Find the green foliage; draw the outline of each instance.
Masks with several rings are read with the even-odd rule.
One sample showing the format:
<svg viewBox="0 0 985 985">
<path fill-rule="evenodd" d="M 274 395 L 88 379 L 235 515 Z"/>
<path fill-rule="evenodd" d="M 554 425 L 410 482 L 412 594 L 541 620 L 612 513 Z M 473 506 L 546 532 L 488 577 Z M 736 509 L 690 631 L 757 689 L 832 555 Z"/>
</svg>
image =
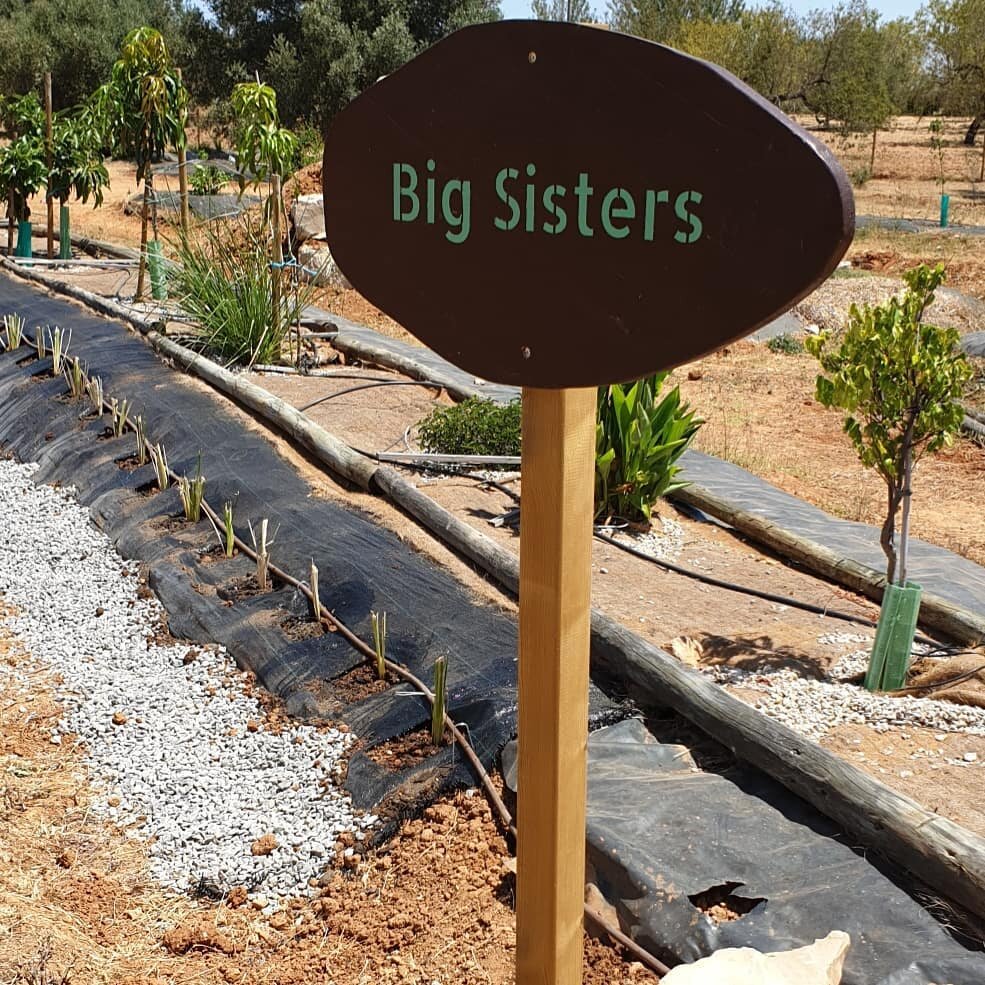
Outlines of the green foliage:
<svg viewBox="0 0 985 985">
<path fill-rule="evenodd" d="M 653 506 L 659 498 L 683 484 L 674 480 L 680 469 L 675 463 L 691 442 L 702 422 L 681 398 L 677 387 L 658 401 L 661 388 L 668 373 L 659 373 L 630 384 L 616 384 L 599 388 L 596 430 L 595 518 L 618 516 L 629 521 L 649 523 Z"/>
<path fill-rule="evenodd" d="M 521 414 L 520 403 L 516 401 L 504 406 L 476 397 L 472 397 L 454 406 L 436 408 L 418 425 L 419 439 L 423 448 L 428 452 L 455 455 L 515 456 L 520 454 L 521 434 Z"/>
<path fill-rule="evenodd" d="M 949 113 L 973 115 L 979 122 L 985 115 L 985 0 L 930 0 L 919 14 L 926 37 L 930 67 L 941 94 L 941 109 Z"/>
<path fill-rule="evenodd" d="M 533 17 L 539 20 L 547 20 L 567 22 L 592 22 L 596 20 L 596 15 L 588 0 L 531 0 L 531 12 Z"/>
<path fill-rule="evenodd" d="M 197 164 L 191 171 L 188 180 L 191 191 L 198 195 L 215 195 L 219 193 L 223 186 L 227 183 L 228 177 L 225 172 L 213 165 L 205 165 Z"/>
<path fill-rule="evenodd" d="M 263 181 L 273 173 L 285 178 L 298 166 L 298 139 L 290 130 L 280 126 L 276 94 L 273 88 L 260 82 L 244 82 L 236 85 L 232 92 L 231 103 L 240 121 L 236 137 L 236 158 L 238 171 L 252 173 L 257 181 Z M 241 175 L 240 184 L 245 187 L 246 179 Z"/>
<path fill-rule="evenodd" d="M 862 165 L 852 170 L 850 177 L 852 184 L 855 188 L 863 188 L 872 177 L 871 169 L 866 165 Z"/>
<path fill-rule="evenodd" d="M 943 265 L 932 268 L 922 265 L 905 273 L 906 292 L 879 306 L 851 307 L 848 326 L 834 348 L 829 333 L 807 338 L 807 349 L 818 359 L 825 374 L 816 378 L 816 399 L 825 406 L 845 410 L 844 428 L 863 466 L 875 469 L 887 485 L 887 513 L 882 534 L 882 545 L 887 557 L 887 582 L 895 580 L 898 555 L 905 561 L 906 544 L 905 527 L 897 552 L 895 526 L 901 504 L 908 511 L 910 471 L 922 456 L 951 443 L 964 417 L 958 401 L 972 371 L 967 359 L 957 348 L 958 331 L 923 323 L 923 316 L 945 276 Z M 900 564 L 900 581 L 905 579 L 905 564 Z"/>
<path fill-rule="evenodd" d="M 109 75 L 122 41 L 128 32 L 146 23 L 171 34 L 179 26 L 180 14 L 168 0 L 8 0 L 0 17 L 0 92 L 40 91 L 45 71 L 52 71 L 54 107 L 56 111 L 79 105 Z"/>
<path fill-rule="evenodd" d="M 110 83 L 97 92 L 95 99 L 95 114 L 101 121 L 100 131 L 113 135 L 120 152 L 136 159 L 138 182 L 145 178 L 152 160 L 163 155 L 168 145 L 182 146 L 183 142 L 188 96 L 160 31 L 145 26 L 130 32 L 123 41 L 118 59 L 113 66 Z"/>
<path fill-rule="evenodd" d="M 205 478 L 202 474 L 202 457 L 199 453 L 196 474 L 191 480 L 186 474 L 177 479 L 177 486 L 185 517 L 192 522 L 199 522 L 201 514 L 201 508 L 204 497 Z"/>
<path fill-rule="evenodd" d="M 0 150 L 0 198 L 5 199 L 12 195 L 13 221 L 27 221 L 30 217 L 29 199 L 45 186 L 47 175 L 43 139 L 30 132 L 18 137 Z"/>
<path fill-rule="evenodd" d="M 279 306 L 275 309 L 271 286 L 269 238 L 258 217 L 247 213 L 235 220 L 215 221 L 204 225 L 195 237 L 181 236 L 175 244 L 178 263 L 168 267 L 172 293 L 202 330 L 202 346 L 228 362 L 269 363 L 279 360 L 283 340 L 305 306 L 311 302 L 314 287 L 300 283 L 295 290 L 282 292 Z"/>
<path fill-rule="evenodd" d="M 707 22 L 714 23 L 738 21 L 745 8 L 744 0 L 609 0 L 609 22 L 614 29 L 665 43 L 675 43 L 682 26 L 692 22 Z"/>
<path fill-rule="evenodd" d="M 109 174 L 103 162 L 98 132 L 92 129 L 83 115 L 63 115 L 55 119 L 53 127 L 53 145 L 52 168 L 49 178 L 48 188 L 51 196 L 65 204 L 70 196 L 85 204 L 92 198 L 94 208 L 100 206 L 103 200 L 103 191 L 109 184 Z"/>
<path fill-rule="evenodd" d="M 792 355 L 803 353 L 805 350 L 804 344 L 798 336 L 788 333 L 784 333 L 770 337 L 766 343 L 767 347 L 771 352 L 779 354 Z"/>
</svg>

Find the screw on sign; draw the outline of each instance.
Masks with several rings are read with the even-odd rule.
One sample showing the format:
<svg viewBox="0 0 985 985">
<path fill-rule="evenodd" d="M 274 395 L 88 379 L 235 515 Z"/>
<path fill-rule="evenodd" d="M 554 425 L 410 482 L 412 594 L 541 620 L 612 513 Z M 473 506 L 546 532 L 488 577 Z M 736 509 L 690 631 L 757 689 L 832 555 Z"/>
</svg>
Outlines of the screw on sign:
<svg viewBox="0 0 985 985">
<path fill-rule="evenodd" d="M 483 378 L 524 387 L 520 606 L 517 927 L 517 978 L 521 985 L 580 982 L 581 974 L 595 387 L 671 368 L 748 334 L 795 304 L 831 273 L 855 232 L 849 181 L 826 149 L 742 83 L 719 68 L 638 38 L 563 23 L 506 21 L 459 30 L 373 86 L 336 117 L 326 138 L 323 174 L 326 227 L 334 258 L 356 288 L 445 358 Z"/>
</svg>

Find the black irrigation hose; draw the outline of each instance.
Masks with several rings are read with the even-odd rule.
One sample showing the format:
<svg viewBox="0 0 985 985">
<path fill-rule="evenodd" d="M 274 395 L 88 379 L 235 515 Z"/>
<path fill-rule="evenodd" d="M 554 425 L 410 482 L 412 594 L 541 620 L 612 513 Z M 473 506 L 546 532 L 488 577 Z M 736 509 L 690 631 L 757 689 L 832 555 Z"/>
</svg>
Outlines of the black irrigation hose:
<svg viewBox="0 0 985 985">
<path fill-rule="evenodd" d="M 444 388 L 440 384 L 429 381 L 385 380 L 378 381 L 347 388 L 321 397 L 297 409 L 300 414 L 317 405 L 340 396 L 366 389 L 385 386 L 419 386 L 435 388 L 439 391 Z"/>
<path fill-rule="evenodd" d="M 791 597 L 768 592 L 714 577 L 650 555 L 594 528 L 594 536 L 599 540 L 612 545 L 634 556 L 659 566 L 673 573 L 696 580 L 707 585 L 795 608 L 825 617 L 873 628 L 878 626 L 877 621 L 842 611 L 820 606 Z M 519 503 L 521 497 L 515 492 L 492 480 L 466 473 L 451 473 L 457 476 L 470 479 L 497 489 Z M 951 653 L 951 649 L 941 646 L 939 641 L 918 633 L 914 637 L 915 641 L 935 648 L 944 653 Z M 429 470 L 429 466 L 412 465 L 408 466 L 420 470 Z M 408 463 L 399 463 L 402 467 Z"/>
</svg>

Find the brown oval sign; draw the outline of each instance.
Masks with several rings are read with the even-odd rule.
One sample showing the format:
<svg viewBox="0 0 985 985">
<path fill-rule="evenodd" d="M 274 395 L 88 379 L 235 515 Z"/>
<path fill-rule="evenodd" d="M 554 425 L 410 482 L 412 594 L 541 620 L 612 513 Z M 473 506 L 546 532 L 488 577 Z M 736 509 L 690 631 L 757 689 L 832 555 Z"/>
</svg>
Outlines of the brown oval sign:
<svg viewBox="0 0 985 985">
<path fill-rule="evenodd" d="M 551 388 L 595 385 L 631 379 L 690 360 L 753 331 L 795 304 L 833 270 L 855 232 L 853 198 L 844 172 L 825 148 L 757 94 L 720 68 L 634 37 L 569 24 L 506 20 L 460 30 L 371 87 L 336 117 L 326 138 L 323 176 L 327 236 L 335 259 L 357 289 L 436 351 L 462 368 L 495 382 Z"/>
</svg>

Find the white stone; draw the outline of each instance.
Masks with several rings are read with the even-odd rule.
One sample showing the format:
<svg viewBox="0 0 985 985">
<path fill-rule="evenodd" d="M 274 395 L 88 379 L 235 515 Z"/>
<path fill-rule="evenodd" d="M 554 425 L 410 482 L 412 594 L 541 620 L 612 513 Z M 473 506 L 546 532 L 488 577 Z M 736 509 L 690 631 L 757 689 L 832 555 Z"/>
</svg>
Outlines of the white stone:
<svg viewBox="0 0 985 985">
<path fill-rule="evenodd" d="M 295 229 L 296 241 L 300 243 L 310 240 L 325 240 L 326 236 L 323 199 L 323 194 L 306 194 L 298 197 L 291 206 L 291 216 Z"/>
<path fill-rule="evenodd" d="M 348 289 L 352 286 L 335 262 L 326 243 L 320 240 L 313 240 L 301 244 L 298 248 L 298 262 L 309 272 L 309 277 L 316 285 L 340 289 Z"/>
<path fill-rule="evenodd" d="M 764 954 L 751 948 L 726 948 L 696 962 L 676 967 L 662 979 L 662 985 L 840 985 L 843 966 L 850 943 L 849 935 L 841 931 L 832 931 L 828 936 L 807 946 L 790 951 Z"/>
</svg>

